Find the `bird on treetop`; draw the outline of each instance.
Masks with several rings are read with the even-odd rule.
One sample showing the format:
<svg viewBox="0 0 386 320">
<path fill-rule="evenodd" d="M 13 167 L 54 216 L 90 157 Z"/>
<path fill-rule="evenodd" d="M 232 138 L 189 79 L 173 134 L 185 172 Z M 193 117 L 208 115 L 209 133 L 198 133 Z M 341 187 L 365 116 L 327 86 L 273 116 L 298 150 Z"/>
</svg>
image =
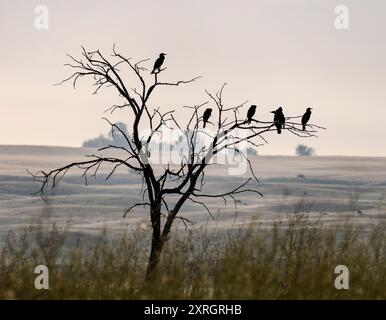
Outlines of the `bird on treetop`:
<svg viewBox="0 0 386 320">
<path fill-rule="evenodd" d="M 302 117 L 302 121 L 303 131 L 307 130 L 306 129 L 306 125 L 310 119 L 311 115 L 312 111 L 311 113 L 312 108 L 308 107 L 306 110 L 306 111 Z"/>
<path fill-rule="evenodd" d="M 250 124 L 254 115 L 256 111 L 256 107 L 257 109 L 256 105 L 251 105 L 247 113 L 247 120 L 246 120 L 248 124 Z"/>
<path fill-rule="evenodd" d="M 277 133 L 280 134 L 281 134 L 281 129 L 284 129 L 285 121 L 285 116 L 284 116 L 282 107 L 279 107 L 277 110 L 273 111 L 270 112 L 274 114 L 274 123 L 277 129 Z"/>
<path fill-rule="evenodd" d="M 207 127 L 206 126 L 206 122 L 207 123 L 211 115 L 212 111 L 212 109 L 211 108 L 207 108 L 204 112 L 203 117 L 203 128 Z"/>
<path fill-rule="evenodd" d="M 161 71 L 161 67 L 164 62 L 166 53 L 160 53 L 158 58 L 157 59 L 154 64 L 153 70 L 152 70 L 151 74 L 159 73 Z"/>
</svg>

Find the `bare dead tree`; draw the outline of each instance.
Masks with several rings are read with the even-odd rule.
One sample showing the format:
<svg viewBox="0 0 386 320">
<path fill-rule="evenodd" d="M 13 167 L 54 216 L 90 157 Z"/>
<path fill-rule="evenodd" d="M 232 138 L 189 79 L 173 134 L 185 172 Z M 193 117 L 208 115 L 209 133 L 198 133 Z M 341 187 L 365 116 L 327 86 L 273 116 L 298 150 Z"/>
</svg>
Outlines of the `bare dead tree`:
<svg viewBox="0 0 386 320">
<path fill-rule="evenodd" d="M 106 110 L 111 113 L 118 109 L 130 109 L 132 123 L 129 136 L 117 125 L 105 119 L 113 131 L 119 132 L 125 139 L 126 145 L 107 145 L 97 151 L 119 150 L 125 153 L 125 157 L 106 156 L 93 154 L 87 156 L 86 160 L 72 163 L 49 171 L 40 171 L 32 175 L 34 180 L 41 184 L 38 193 L 43 197 L 48 187 L 54 188 L 70 169 L 79 168 L 86 183 L 89 176 L 96 176 L 101 165 L 111 165 L 111 170 L 106 179 L 110 178 L 120 166 L 139 173 L 145 186 L 142 191 L 143 202 L 134 203 L 125 211 L 124 216 L 137 207 L 149 207 L 149 212 L 152 230 L 152 240 L 146 275 L 148 279 L 152 277 L 159 261 L 161 252 L 176 219 L 181 219 L 184 224 L 191 222 L 179 214 L 181 209 L 187 200 L 204 207 L 208 214 L 213 215 L 203 199 L 208 198 L 232 199 L 236 205 L 236 196 L 245 193 L 253 193 L 262 196 L 253 182 L 258 181 L 246 153 L 239 147 L 244 143 L 259 146 L 267 141 L 265 135 L 276 130 L 273 121 L 252 120 L 250 125 L 240 112 L 246 102 L 233 106 L 226 107 L 223 102 L 224 84 L 217 93 L 206 92 L 209 101 L 196 105 L 185 106 L 188 116 L 184 124 L 176 119 L 174 110 L 162 111 L 149 103 L 150 98 L 155 90 L 170 86 L 178 86 L 194 82 L 200 77 L 174 82 L 164 82 L 159 79 L 162 69 L 153 75 L 151 83 L 145 80 L 149 73 L 144 64 L 150 59 L 135 61 L 118 53 L 114 45 L 111 57 L 107 58 L 99 50 L 89 51 L 82 47 L 80 59 L 68 55 L 70 63 L 65 64 L 74 72 L 60 83 L 71 81 L 74 88 L 80 78 L 92 78 L 95 95 L 104 87 L 112 87 L 124 101 L 121 105 L 114 104 Z M 205 193 L 204 186 L 206 169 L 216 155 L 231 149 L 248 163 L 250 175 L 243 183 L 224 193 Z M 188 154 L 181 156 L 180 163 L 174 168 L 168 164 L 163 166 L 162 172 L 157 174 L 150 160 L 149 147 L 155 136 L 160 134 L 164 129 L 179 130 L 183 136 L 188 147 Z M 302 116 L 286 118 L 285 130 L 302 138 L 315 137 L 318 130 L 323 128 L 309 123 L 306 131 L 302 131 L 301 123 L 294 122 Z M 214 115 L 210 122 L 215 129 L 213 133 L 202 129 L 202 109 L 208 105 L 213 105 Z M 126 68 L 139 85 L 134 86 L 123 79 L 125 74 L 122 68 Z M 208 141 L 202 146 L 198 146 L 197 141 L 203 134 Z M 145 137 L 140 132 L 140 126 L 148 128 L 148 133 Z"/>
</svg>

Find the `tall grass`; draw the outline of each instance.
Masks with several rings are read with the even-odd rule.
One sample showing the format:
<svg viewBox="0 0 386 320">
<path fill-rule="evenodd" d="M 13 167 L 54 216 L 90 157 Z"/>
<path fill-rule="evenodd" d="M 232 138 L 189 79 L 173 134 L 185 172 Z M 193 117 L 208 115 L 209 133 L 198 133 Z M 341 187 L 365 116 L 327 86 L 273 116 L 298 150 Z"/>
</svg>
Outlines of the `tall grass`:
<svg viewBox="0 0 386 320">
<path fill-rule="evenodd" d="M 140 229 L 113 236 L 107 230 L 93 241 L 73 240 L 66 227 L 46 226 L 42 223 L 32 224 L 20 232 L 10 233 L 2 243 L 0 254 L 0 299 L 7 299 L 386 299 L 386 229 L 382 226 L 375 226 L 366 231 L 360 227 L 346 226 L 338 230 L 325 228 L 320 220 L 311 219 L 304 213 L 298 212 L 288 216 L 287 222 L 277 222 L 272 229 L 265 229 L 253 222 L 247 226 L 229 231 L 210 232 L 205 228 L 184 233 L 176 231 L 165 247 L 156 278 L 151 282 L 146 282 L 144 278 L 148 248 L 148 233 Z M 350 290 L 337 290 L 334 285 L 334 270 L 337 265 L 346 265 L 350 272 Z M 39 263 L 49 267 L 49 290 L 36 290 L 34 286 L 34 269 Z"/>
</svg>

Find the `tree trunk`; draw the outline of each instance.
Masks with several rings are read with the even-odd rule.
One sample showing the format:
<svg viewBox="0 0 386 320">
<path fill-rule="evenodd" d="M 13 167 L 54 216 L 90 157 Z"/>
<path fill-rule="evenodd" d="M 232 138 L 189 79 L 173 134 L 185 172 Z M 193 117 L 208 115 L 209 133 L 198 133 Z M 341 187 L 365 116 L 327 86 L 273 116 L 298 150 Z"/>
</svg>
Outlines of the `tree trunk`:
<svg viewBox="0 0 386 320">
<path fill-rule="evenodd" d="M 177 214 L 184 203 L 188 198 L 191 191 L 194 187 L 197 179 L 196 177 L 191 183 L 189 190 L 178 200 L 174 208 L 169 215 L 167 219 L 162 234 L 161 231 L 161 202 L 153 206 L 150 211 L 152 224 L 152 237 L 151 250 L 148 262 L 146 274 L 146 280 L 154 279 L 156 272 L 157 266 L 159 262 L 161 253 L 165 242 L 171 229 L 173 223 Z"/>
<path fill-rule="evenodd" d="M 151 250 L 147 266 L 146 275 L 146 279 L 149 280 L 154 279 L 157 270 L 157 266 L 159 262 L 162 249 L 163 245 L 163 241 L 160 239 L 155 239 L 153 234 L 153 236 L 151 248 Z"/>
<path fill-rule="evenodd" d="M 161 220 L 160 203 L 151 208 L 150 215 L 151 213 L 152 229 L 152 236 L 151 249 L 146 272 L 146 279 L 149 280 L 153 279 L 156 273 L 156 269 L 160 259 L 160 257 L 164 242 L 161 236 Z"/>
</svg>

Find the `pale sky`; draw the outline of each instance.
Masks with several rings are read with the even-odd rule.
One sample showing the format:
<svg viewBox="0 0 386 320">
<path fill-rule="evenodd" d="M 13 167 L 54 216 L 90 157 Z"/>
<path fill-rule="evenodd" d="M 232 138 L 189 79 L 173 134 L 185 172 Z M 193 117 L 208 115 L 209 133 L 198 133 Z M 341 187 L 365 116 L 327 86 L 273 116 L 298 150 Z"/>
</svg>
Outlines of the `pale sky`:
<svg viewBox="0 0 386 320">
<path fill-rule="evenodd" d="M 91 50 L 99 48 L 108 55 L 114 42 L 120 52 L 130 57 L 152 59 L 149 68 L 160 52 L 167 52 L 166 69 L 162 74 L 163 80 L 172 81 L 202 75 L 202 79 L 191 85 L 178 89 L 166 89 L 152 100 L 164 110 L 182 105 L 199 103 L 206 100 L 204 89 L 217 90 L 223 82 L 229 83 L 224 95 L 225 103 L 238 103 L 246 100 L 258 106 L 257 118 L 270 119 L 269 110 L 282 106 L 286 115 L 301 115 L 309 105 L 314 108 L 312 122 L 329 128 L 326 132 L 321 132 L 318 139 L 303 140 L 287 133 L 280 136 L 273 134 L 267 137 L 270 143 L 259 150 L 260 154 L 293 154 L 296 144 L 304 143 L 315 148 L 319 155 L 363 155 L 386 156 L 386 126 L 383 121 L 386 117 L 386 42 L 384 38 L 386 27 L 386 1 L 348 0 L 344 1 L 322 0 L 251 0 L 247 1 L 161 0 L 68 1 L 50 0 L 0 0 L 0 36 L 1 40 L 0 61 L 0 144 L 80 146 L 84 140 L 109 131 L 102 119 L 104 111 L 109 105 L 120 101 L 108 91 L 102 91 L 97 95 L 91 95 L 90 82 L 84 80 L 75 92 L 70 85 L 52 86 L 67 76 L 69 71 L 62 65 L 67 62 L 66 52 L 77 56 L 82 45 Z M 37 30 L 34 25 L 36 16 L 34 9 L 41 3 L 49 8 L 49 30 Z M 349 8 L 349 30 L 335 30 L 335 7 L 342 4 Z M 128 113 L 116 113 L 112 120 L 124 120 Z M 177 116 L 184 117 L 184 110 L 177 110 Z"/>
</svg>

